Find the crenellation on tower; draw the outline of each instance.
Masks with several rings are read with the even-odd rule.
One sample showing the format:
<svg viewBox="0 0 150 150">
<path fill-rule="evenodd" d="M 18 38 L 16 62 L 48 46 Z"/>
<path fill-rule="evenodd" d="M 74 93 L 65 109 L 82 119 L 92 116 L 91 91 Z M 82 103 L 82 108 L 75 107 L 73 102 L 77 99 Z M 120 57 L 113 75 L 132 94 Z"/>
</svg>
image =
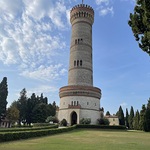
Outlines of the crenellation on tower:
<svg viewBox="0 0 150 150">
<path fill-rule="evenodd" d="M 93 8 L 88 5 L 82 4 L 80 4 L 73 7 L 70 13 L 70 20 L 72 27 L 71 37 L 70 50 L 69 70 L 68 73 L 68 86 L 63 86 L 65 87 L 60 88 L 59 92 L 60 102 L 60 106 L 58 115 L 58 119 L 61 121 L 62 119 L 66 119 L 69 124 L 69 125 L 78 124 L 82 118 L 90 118 L 91 120 L 91 124 L 96 124 L 98 118 L 99 120 L 100 116 L 100 106 L 101 90 L 98 88 L 93 86 L 93 57 L 92 52 L 93 54 L 92 43 L 92 27 L 94 20 L 94 12 Z"/>
<path fill-rule="evenodd" d="M 94 12 L 93 8 L 87 5 L 83 4 L 78 4 L 80 5 L 75 5 L 77 6 L 73 7 L 70 13 L 70 21 L 72 25 L 77 22 L 80 21 L 87 21 L 86 19 L 88 19 L 88 21 L 90 24 L 93 24 L 94 20 Z M 77 19 L 80 18 L 79 20 Z M 81 19 L 82 17 L 82 20 Z"/>
</svg>

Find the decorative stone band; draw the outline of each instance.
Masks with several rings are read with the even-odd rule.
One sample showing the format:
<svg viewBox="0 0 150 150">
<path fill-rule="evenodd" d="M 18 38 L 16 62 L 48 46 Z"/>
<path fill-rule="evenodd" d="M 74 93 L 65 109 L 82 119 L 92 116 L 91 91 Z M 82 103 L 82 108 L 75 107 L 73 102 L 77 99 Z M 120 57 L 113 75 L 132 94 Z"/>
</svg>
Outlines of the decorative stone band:
<svg viewBox="0 0 150 150">
<path fill-rule="evenodd" d="M 87 86 L 75 85 L 69 85 L 71 86 L 67 86 L 60 88 L 59 92 L 59 96 L 60 98 L 68 96 L 81 96 L 94 97 L 100 99 L 101 97 L 101 90 L 99 88 L 91 86 Z"/>
<path fill-rule="evenodd" d="M 83 69 L 88 70 L 92 72 L 93 72 L 92 69 L 83 67 L 78 66 L 80 67 L 73 67 L 68 70 L 70 71 L 76 69 Z"/>
<path fill-rule="evenodd" d="M 85 108 L 77 108 L 75 109 L 86 110 L 95 111 L 100 112 L 100 110 L 93 109 Z M 68 108 L 63 108 L 61 109 L 58 110 L 68 110 Z M 71 108 L 69 108 L 69 109 L 73 109 Z"/>
</svg>

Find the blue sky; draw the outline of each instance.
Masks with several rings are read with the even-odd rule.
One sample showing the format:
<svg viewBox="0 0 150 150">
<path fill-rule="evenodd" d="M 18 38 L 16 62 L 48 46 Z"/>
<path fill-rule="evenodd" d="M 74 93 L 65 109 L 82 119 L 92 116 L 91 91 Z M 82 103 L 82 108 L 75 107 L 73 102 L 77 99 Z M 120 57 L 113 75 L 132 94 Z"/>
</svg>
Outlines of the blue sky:
<svg viewBox="0 0 150 150">
<path fill-rule="evenodd" d="M 69 22 L 69 10 L 75 5 L 82 2 L 79 0 L 12 0 L 0 0 L 0 81 L 5 75 L 8 79 L 8 85 L 9 91 L 8 102 L 8 106 L 15 100 L 19 99 L 19 94 L 22 89 L 26 88 L 28 96 L 35 92 L 38 96 L 41 93 L 48 97 L 50 103 L 54 101 L 59 105 L 59 97 L 58 93 L 60 87 L 67 85 L 68 76 L 69 50 L 70 44 L 71 26 Z M 104 107 L 105 111 L 109 110 L 112 114 L 117 112 L 120 105 L 122 106 L 124 110 L 133 106 L 135 110 L 137 109 L 141 109 L 142 104 L 146 104 L 150 96 L 150 66 L 150 57 L 139 48 L 137 43 L 134 38 L 131 30 L 128 25 L 129 13 L 134 11 L 135 0 L 85 0 L 84 3 L 92 6 L 95 12 L 95 19 L 93 27 L 93 54 L 94 86 L 101 88 L 102 92 L 101 107 Z"/>
</svg>

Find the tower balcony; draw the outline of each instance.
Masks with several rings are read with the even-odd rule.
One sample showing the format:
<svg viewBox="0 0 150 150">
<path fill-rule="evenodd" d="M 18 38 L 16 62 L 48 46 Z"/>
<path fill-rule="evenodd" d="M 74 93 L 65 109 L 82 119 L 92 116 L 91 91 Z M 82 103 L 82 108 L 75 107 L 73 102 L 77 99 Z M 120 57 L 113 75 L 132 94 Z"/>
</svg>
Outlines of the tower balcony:
<svg viewBox="0 0 150 150">
<path fill-rule="evenodd" d="M 81 107 L 81 105 L 80 104 L 76 105 L 70 105 L 69 103 L 68 108 L 71 109 L 80 109 Z"/>
</svg>

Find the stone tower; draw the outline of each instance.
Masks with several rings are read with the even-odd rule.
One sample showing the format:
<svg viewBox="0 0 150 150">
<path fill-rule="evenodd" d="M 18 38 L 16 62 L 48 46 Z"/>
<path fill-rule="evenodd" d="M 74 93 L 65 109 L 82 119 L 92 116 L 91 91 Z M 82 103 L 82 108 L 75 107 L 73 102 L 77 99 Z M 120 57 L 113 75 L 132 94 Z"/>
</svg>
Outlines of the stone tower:
<svg viewBox="0 0 150 150">
<path fill-rule="evenodd" d="M 91 119 L 91 124 L 96 124 L 97 119 L 101 118 L 100 117 L 100 105 L 101 91 L 98 87 L 93 87 L 93 79 L 92 46 L 92 27 L 94 20 L 94 11 L 90 6 L 83 4 L 81 4 L 74 7 L 73 7 L 70 13 L 70 20 L 72 27 L 71 43 L 70 48 L 70 57 L 68 75 L 68 86 L 63 86 L 65 87 L 60 88 L 59 94 L 60 98 L 60 106 L 58 114 L 58 118 L 61 122 L 62 119 L 66 119 L 69 124 L 69 125 L 78 124 L 82 118 L 86 118 Z"/>
</svg>

